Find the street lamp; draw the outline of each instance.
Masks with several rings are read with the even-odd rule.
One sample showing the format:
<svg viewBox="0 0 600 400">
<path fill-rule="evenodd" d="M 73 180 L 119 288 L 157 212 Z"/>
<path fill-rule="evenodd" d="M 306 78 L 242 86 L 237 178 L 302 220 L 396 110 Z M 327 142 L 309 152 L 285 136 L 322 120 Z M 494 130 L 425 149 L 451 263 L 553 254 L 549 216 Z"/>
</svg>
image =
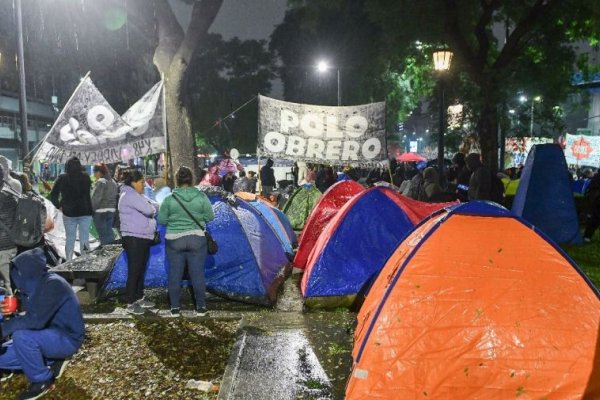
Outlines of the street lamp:
<svg viewBox="0 0 600 400">
<path fill-rule="evenodd" d="M 322 74 L 326 73 L 329 69 L 334 68 L 336 69 L 337 75 L 337 106 L 341 105 L 340 79 L 340 71 L 339 67 L 333 67 L 329 65 L 327 61 L 323 60 L 319 60 L 315 66 L 317 71 L 321 74 Z"/>
<path fill-rule="evenodd" d="M 450 68 L 453 53 L 448 50 L 438 50 L 433 53 L 433 57 L 434 69 L 438 72 L 440 85 L 439 110 L 439 122 L 438 145 L 438 168 L 440 179 L 444 180 L 444 131 L 445 125 L 444 94 L 444 72 L 447 72 Z"/>
<path fill-rule="evenodd" d="M 533 137 L 534 115 L 534 106 L 535 102 L 539 102 L 538 103 L 542 101 L 542 97 L 538 95 L 533 98 L 531 102 L 530 113 L 530 137 Z M 528 101 L 527 97 L 523 95 L 522 94 L 519 98 L 519 102 L 524 103 Z"/>
</svg>

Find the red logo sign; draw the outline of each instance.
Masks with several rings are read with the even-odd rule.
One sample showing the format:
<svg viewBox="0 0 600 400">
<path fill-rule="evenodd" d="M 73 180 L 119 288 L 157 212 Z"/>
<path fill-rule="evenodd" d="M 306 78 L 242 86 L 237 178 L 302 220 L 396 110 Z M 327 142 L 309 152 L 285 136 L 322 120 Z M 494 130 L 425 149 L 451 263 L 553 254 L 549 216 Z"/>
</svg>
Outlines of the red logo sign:
<svg viewBox="0 0 600 400">
<path fill-rule="evenodd" d="M 572 154 L 577 160 L 581 160 L 589 158 L 589 157 L 593 151 L 591 144 L 581 136 L 579 139 L 575 140 L 571 146 L 571 150 Z"/>
</svg>

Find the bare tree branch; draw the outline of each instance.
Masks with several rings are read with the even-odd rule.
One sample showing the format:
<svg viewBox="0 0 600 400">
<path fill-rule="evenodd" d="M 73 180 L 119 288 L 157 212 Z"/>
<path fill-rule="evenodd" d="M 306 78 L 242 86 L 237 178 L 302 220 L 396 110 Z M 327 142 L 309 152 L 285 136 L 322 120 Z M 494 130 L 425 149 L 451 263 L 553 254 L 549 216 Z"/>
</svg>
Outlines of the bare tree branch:
<svg viewBox="0 0 600 400">
<path fill-rule="evenodd" d="M 176 50 L 180 45 L 184 37 L 183 31 L 174 14 L 172 9 L 167 0 L 157 0 L 155 4 L 157 8 L 156 13 L 156 17 L 158 21 L 158 45 L 155 51 L 153 61 L 161 73 L 166 73 L 174 57 Z"/>
<path fill-rule="evenodd" d="M 475 35 L 478 41 L 477 62 L 482 68 L 487 62 L 487 58 L 490 46 L 490 42 L 487 30 L 487 28 L 491 21 L 494 11 L 500 6 L 501 2 L 500 0 L 482 0 L 480 1 L 483 12 L 475 28 Z"/>
<path fill-rule="evenodd" d="M 530 33 L 532 29 L 542 17 L 547 10 L 559 3 L 556 1 L 552 2 L 552 0 L 537 0 L 523 19 L 517 23 L 514 29 L 508 38 L 504 47 L 492 67 L 494 70 L 500 70 L 507 66 L 519 53 L 520 48 L 524 45 L 524 38 Z"/>
<path fill-rule="evenodd" d="M 203 0 L 194 4 L 190 24 L 186 33 L 176 53 L 173 58 L 172 62 L 179 62 L 188 65 L 191 59 L 193 52 L 203 36 L 207 34 L 209 29 L 213 22 L 224 0 Z"/>
</svg>

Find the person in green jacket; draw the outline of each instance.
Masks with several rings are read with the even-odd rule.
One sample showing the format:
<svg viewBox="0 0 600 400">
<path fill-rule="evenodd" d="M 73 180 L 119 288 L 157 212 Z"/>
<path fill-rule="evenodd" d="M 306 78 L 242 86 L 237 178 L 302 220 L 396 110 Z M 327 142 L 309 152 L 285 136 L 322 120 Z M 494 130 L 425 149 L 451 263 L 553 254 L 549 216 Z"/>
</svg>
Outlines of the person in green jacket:
<svg viewBox="0 0 600 400">
<path fill-rule="evenodd" d="M 205 235 L 206 224 L 214 218 L 214 214 L 211 203 L 206 195 L 193 186 L 193 177 L 191 169 L 182 165 L 176 173 L 176 181 L 177 187 L 161 204 L 158 217 L 158 222 L 167 226 L 166 241 L 166 254 L 169 262 L 168 291 L 172 316 L 180 316 L 180 303 L 181 281 L 187 264 L 196 302 L 196 315 L 204 317 L 207 313 L 205 302 L 205 287 L 204 266 L 207 254 L 207 243 Z"/>
</svg>

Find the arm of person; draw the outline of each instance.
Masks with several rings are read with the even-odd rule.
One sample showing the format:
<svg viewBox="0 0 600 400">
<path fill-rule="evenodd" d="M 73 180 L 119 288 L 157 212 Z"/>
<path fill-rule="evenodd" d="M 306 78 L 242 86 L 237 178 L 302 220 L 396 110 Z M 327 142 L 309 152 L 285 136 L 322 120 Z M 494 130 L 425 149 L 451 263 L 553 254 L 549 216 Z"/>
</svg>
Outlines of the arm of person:
<svg viewBox="0 0 600 400">
<path fill-rule="evenodd" d="M 2 338 L 6 337 L 19 330 L 40 330 L 47 326 L 56 313 L 68 297 L 64 287 L 60 281 L 50 281 L 38 289 L 39 292 L 35 294 L 28 304 L 27 311 L 23 316 L 19 315 L 9 320 L 2 323 Z"/>
<path fill-rule="evenodd" d="M 91 196 L 92 208 L 95 212 L 100 206 L 100 204 L 101 200 L 105 194 L 106 184 L 99 180 L 96 183 Z"/>
<path fill-rule="evenodd" d="M 168 222 L 170 211 L 170 197 L 172 196 L 168 196 L 159 207 L 158 218 L 158 223 L 161 224 L 166 225 Z"/>
<path fill-rule="evenodd" d="M 50 200 L 57 209 L 60 209 L 61 207 L 60 195 L 62 183 L 62 178 L 60 175 L 55 182 L 50 193 Z"/>
<path fill-rule="evenodd" d="M 214 211 L 211 203 L 207 196 L 204 194 L 202 197 L 202 205 L 201 216 L 201 220 L 207 223 L 213 220 L 215 215 L 214 216 Z"/>
</svg>

